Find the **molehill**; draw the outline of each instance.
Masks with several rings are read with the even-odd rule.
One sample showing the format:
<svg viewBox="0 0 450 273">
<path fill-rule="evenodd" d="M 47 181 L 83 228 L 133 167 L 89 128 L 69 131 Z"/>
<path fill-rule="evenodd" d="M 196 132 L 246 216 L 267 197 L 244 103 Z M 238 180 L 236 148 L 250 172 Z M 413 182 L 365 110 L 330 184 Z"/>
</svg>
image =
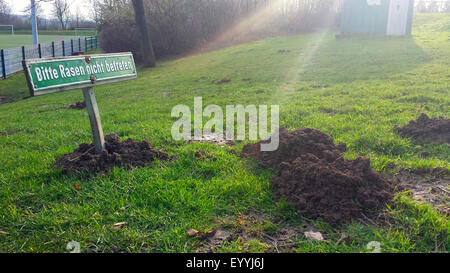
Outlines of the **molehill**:
<svg viewBox="0 0 450 273">
<path fill-rule="evenodd" d="M 281 162 L 292 162 L 299 156 L 310 153 L 320 158 L 331 156 L 335 159 L 339 156 L 340 152 L 345 152 L 347 148 L 344 143 L 334 144 L 334 140 L 328 135 L 316 129 L 305 128 L 290 132 L 283 128 L 280 128 L 279 133 L 279 147 L 276 151 L 270 152 L 261 152 L 261 144 L 268 143 L 270 142 L 267 140 L 257 143 L 248 144 L 244 146 L 242 153 L 243 156 L 256 159 L 260 166 L 267 168 L 278 168 Z"/>
<path fill-rule="evenodd" d="M 378 211 L 385 207 L 393 198 L 394 185 L 372 169 L 370 165 L 370 160 L 365 158 L 358 158 L 354 160 L 347 160 L 343 158 L 342 152 L 346 150 L 346 144 L 335 145 L 331 137 L 315 129 L 300 129 L 291 133 L 284 129 L 280 129 L 280 148 L 273 152 L 261 152 L 259 148 L 261 143 L 245 145 L 242 155 L 256 159 L 261 166 L 272 168 L 279 168 L 278 173 L 270 180 L 274 193 L 274 198 L 278 200 L 283 199 L 298 210 L 300 214 L 311 219 L 325 221 L 331 224 L 336 224 L 375 216 Z"/>
<path fill-rule="evenodd" d="M 84 101 L 82 102 L 77 102 L 74 104 L 69 105 L 68 108 L 71 109 L 78 110 L 82 110 L 86 108 L 86 102 Z"/>
<path fill-rule="evenodd" d="M 429 118 L 426 114 L 422 114 L 418 119 L 414 121 L 410 121 L 410 123 L 402 127 L 396 127 L 395 132 L 406 138 L 409 137 L 413 138 L 416 143 L 422 143 L 425 141 L 442 143 L 446 143 L 450 144 L 450 119 L 446 119 L 442 117 L 434 118 Z"/>
<path fill-rule="evenodd" d="M 163 152 L 155 150 L 150 142 L 146 140 L 139 142 L 131 139 L 121 142 L 119 136 L 115 134 L 110 134 L 105 137 L 105 150 L 100 153 L 97 153 L 93 144 L 83 143 L 72 153 L 56 158 L 56 166 L 62 169 L 63 173 L 68 174 L 79 174 L 83 172 L 90 173 L 103 172 L 107 172 L 111 170 L 115 167 L 122 167 L 128 169 L 136 167 L 144 167 L 150 165 L 152 161 L 157 160 L 166 161 L 172 159 L 169 155 Z"/>
</svg>

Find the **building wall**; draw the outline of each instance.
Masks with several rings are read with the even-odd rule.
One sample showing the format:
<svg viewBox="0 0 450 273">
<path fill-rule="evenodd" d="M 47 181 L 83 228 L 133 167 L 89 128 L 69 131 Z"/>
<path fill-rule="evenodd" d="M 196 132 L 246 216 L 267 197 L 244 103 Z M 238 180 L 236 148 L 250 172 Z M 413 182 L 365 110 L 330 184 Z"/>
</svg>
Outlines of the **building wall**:
<svg viewBox="0 0 450 273">
<path fill-rule="evenodd" d="M 389 31 L 390 34 L 395 33 L 395 35 L 403 35 L 411 33 L 413 14 L 414 0 L 344 0 L 343 10 L 341 20 L 341 24 L 340 29 L 342 33 L 376 33 L 386 35 Z M 406 17 L 396 17 L 396 14 L 402 13 L 406 7 Z"/>
<path fill-rule="evenodd" d="M 408 15 L 408 20 L 407 24 L 406 35 L 410 35 L 412 33 L 413 17 L 414 17 L 415 1 L 413 0 L 409 0 L 410 4 L 409 9 L 410 9 Z"/>
<path fill-rule="evenodd" d="M 410 0 L 390 0 L 390 4 L 388 21 L 387 30 L 387 35 L 396 36 L 403 36 L 407 34 L 408 23 L 410 7 Z"/>
<path fill-rule="evenodd" d="M 389 0 L 383 0 L 373 1 L 371 2 L 376 4 L 369 5 L 367 0 L 345 0 L 344 3 L 341 24 L 341 33 L 375 33 L 386 34 L 389 7 Z"/>
</svg>

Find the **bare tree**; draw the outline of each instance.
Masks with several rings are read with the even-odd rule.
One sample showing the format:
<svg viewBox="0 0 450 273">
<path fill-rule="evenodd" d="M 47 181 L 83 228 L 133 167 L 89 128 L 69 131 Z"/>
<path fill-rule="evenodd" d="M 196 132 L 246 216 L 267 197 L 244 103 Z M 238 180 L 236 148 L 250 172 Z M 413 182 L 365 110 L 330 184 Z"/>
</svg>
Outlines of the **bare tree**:
<svg viewBox="0 0 450 273">
<path fill-rule="evenodd" d="M 0 23 L 7 23 L 9 20 L 10 15 L 11 11 L 10 7 L 9 6 L 6 2 L 5 0 L 0 0 Z"/>
<path fill-rule="evenodd" d="M 74 24 L 78 29 L 80 26 L 80 25 L 82 18 L 81 11 L 79 7 L 77 7 L 74 17 Z"/>
<path fill-rule="evenodd" d="M 35 1 L 35 13 L 38 26 L 39 25 L 41 25 L 42 18 L 44 17 L 44 12 L 42 7 L 40 3 L 46 1 Z M 31 3 L 29 3 L 23 11 L 28 17 L 29 23 L 31 20 Z"/>
<path fill-rule="evenodd" d="M 0 0 L 0 14 L 9 14 L 10 12 L 10 8 L 8 4 L 5 0 Z"/>
<path fill-rule="evenodd" d="M 92 11 L 92 19 L 96 21 L 96 23 L 99 23 L 103 21 L 107 18 L 112 19 L 118 13 L 125 8 L 127 10 L 130 6 L 130 0 L 90 0 L 90 2 L 92 6 L 91 13 Z"/>
<path fill-rule="evenodd" d="M 69 21 L 70 17 L 70 5 L 68 1 L 66 0 L 54 0 L 53 5 L 53 13 L 59 22 L 61 26 L 62 30 L 65 30 Z"/>
<path fill-rule="evenodd" d="M 156 62 L 153 47 L 148 29 L 144 6 L 142 0 L 132 0 L 133 5 L 134 9 L 136 22 L 139 32 L 141 36 L 140 38 L 141 42 L 141 48 L 142 52 L 141 53 L 144 67 L 152 67 L 156 66 Z"/>
</svg>

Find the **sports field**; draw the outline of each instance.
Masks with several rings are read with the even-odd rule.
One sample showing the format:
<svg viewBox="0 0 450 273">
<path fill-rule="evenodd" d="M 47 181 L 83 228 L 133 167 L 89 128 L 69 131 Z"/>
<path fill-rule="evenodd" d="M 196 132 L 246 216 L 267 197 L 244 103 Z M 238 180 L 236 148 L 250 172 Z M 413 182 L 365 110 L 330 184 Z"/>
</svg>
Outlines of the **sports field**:
<svg viewBox="0 0 450 273">
<path fill-rule="evenodd" d="M 33 40 L 32 35 L 20 35 L 15 34 L 17 35 L 0 35 L 0 47 L 1 49 L 5 49 L 19 47 L 25 45 L 29 45 L 33 44 Z M 54 41 L 67 40 L 72 38 L 73 37 L 74 39 L 77 37 L 64 35 L 40 35 L 39 38 L 39 42 L 42 43 L 50 42 Z"/>
<path fill-rule="evenodd" d="M 15 30 L 15 34 L 11 36 L 10 31 L 0 30 L 0 49 L 5 49 L 23 46 L 24 45 L 32 45 L 33 41 L 31 30 Z M 65 40 L 78 38 L 78 36 L 93 36 L 97 35 L 96 31 L 88 30 L 77 30 L 79 31 L 71 30 L 60 31 L 56 30 L 39 30 L 39 42 L 43 43 L 55 41 Z"/>
</svg>

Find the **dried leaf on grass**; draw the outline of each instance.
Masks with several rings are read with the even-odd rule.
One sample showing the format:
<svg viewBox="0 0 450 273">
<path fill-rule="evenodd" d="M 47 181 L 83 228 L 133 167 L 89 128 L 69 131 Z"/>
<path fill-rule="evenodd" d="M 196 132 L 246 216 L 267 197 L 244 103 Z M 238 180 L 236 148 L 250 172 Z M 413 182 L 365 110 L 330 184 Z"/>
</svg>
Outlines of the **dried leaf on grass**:
<svg viewBox="0 0 450 273">
<path fill-rule="evenodd" d="M 128 223 L 126 222 L 118 222 L 120 223 L 115 223 L 112 227 L 112 229 L 119 230 L 126 226 Z"/>
<path fill-rule="evenodd" d="M 325 240 L 322 234 L 323 233 L 318 232 L 308 231 L 309 232 L 304 232 L 304 234 L 306 238 L 322 242 L 328 243 L 329 242 Z"/>
<path fill-rule="evenodd" d="M 207 238 L 212 237 L 216 234 L 217 230 L 212 230 L 205 232 L 201 232 L 194 229 L 189 229 L 187 232 L 188 237 L 198 237 L 202 239 L 203 239 Z"/>
</svg>

